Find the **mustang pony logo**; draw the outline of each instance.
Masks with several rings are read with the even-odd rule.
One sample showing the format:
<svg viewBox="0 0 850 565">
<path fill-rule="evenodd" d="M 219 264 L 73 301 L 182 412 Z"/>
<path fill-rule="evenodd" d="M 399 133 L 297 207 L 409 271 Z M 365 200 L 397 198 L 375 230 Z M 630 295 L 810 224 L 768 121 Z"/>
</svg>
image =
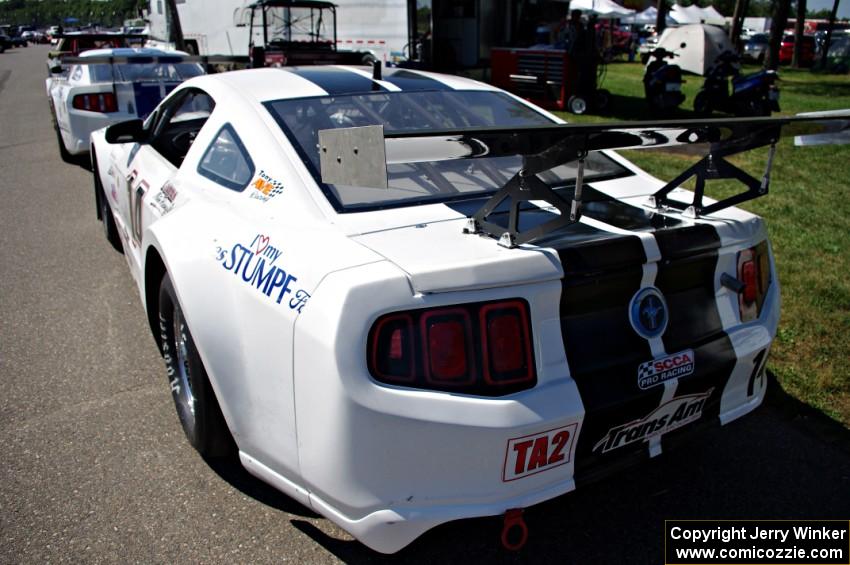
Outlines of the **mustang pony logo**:
<svg viewBox="0 0 850 565">
<path fill-rule="evenodd" d="M 643 418 L 610 429 L 604 438 L 594 446 L 593 451 L 601 450 L 602 453 L 639 441 L 663 434 L 700 419 L 706 401 L 712 393 L 713 388 L 703 393 L 686 395 L 672 399 L 662 404 L 647 416 Z"/>
<path fill-rule="evenodd" d="M 274 299 L 276 303 L 280 305 L 286 295 L 294 292 L 295 298 L 287 303 L 291 309 L 296 310 L 300 313 L 310 295 L 306 291 L 292 288 L 298 278 L 285 270 L 279 265 L 275 264 L 282 255 L 282 250 L 272 245 L 269 235 L 257 234 L 249 245 L 235 243 L 229 251 L 221 247 L 216 247 L 216 260 L 220 262 L 223 268 L 231 272 L 245 283 L 253 287 L 266 296 Z"/>
</svg>

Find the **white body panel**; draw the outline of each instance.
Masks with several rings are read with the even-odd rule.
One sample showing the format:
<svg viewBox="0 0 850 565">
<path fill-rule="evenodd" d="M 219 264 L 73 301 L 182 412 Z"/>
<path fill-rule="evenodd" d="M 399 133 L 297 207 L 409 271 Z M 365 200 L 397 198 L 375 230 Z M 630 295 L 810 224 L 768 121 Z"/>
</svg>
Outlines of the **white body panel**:
<svg viewBox="0 0 850 565">
<path fill-rule="evenodd" d="M 147 309 L 151 290 L 148 271 L 158 255 L 166 267 L 246 469 L 332 520 L 381 553 L 397 551 L 429 528 L 454 519 L 492 515 L 549 499 L 575 489 L 576 445 L 585 426 L 586 410 L 565 351 L 561 315 L 564 269 L 556 251 L 545 247 L 501 248 L 491 239 L 461 233 L 465 217 L 442 203 L 349 214 L 336 213 L 262 102 L 273 98 L 322 95 L 319 87 L 284 70 L 264 69 L 196 78 L 176 89 L 163 106 L 189 88 L 199 88 L 215 99 L 216 109 L 200 131 L 179 168 L 162 159 L 151 146 L 106 145 L 103 130 L 91 135 L 100 177 L 118 226 L 132 273 Z M 530 309 L 537 384 L 529 390 L 494 398 L 380 385 L 367 370 L 365 343 L 371 326 L 383 313 L 511 298 L 525 299 Z M 735 273 L 737 253 L 764 239 L 766 231 L 759 217 L 731 208 L 690 224 L 713 226 L 721 241 L 714 280 L 716 306 L 737 358 L 722 395 L 719 419 L 724 423 L 753 410 L 764 398 L 766 379 L 760 375 L 751 394 L 747 389 L 756 354 L 770 346 L 779 320 L 779 289 L 771 260 L 772 281 L 760 318 L 742 325 L 738 317 L 738 296 L 719 283 L 722 273 Z M 205 151 L 226 123 L 238 134 L 256 169 L 252 179 L 270 178 L 284 187 L 279 194 L 259 199 L 252 183 L 240 193 L 197 174 Z M 554 430 L 568 430 L 563 464 L 521 477 L 507 467 L 510 442 Z M 635 175 L 594 184 L 595 189 L 642 209 L 661 182 L 628 164 Z M 263 260 L 291 276 L 291 285 L 264 294 L 249 274 Z M 642 284 L 654 284 L 661 257 L 652 234 L 639 235 L 647 257 Z M 582 223 L 613 235 L 625 231 L 586 217 Z M 444 83 L 488 91 L 492 87 L 448 77 Z M 676 380 L 664 385 L 664 401 L 676 398 Z M 646 441 L 653 456 L 662 449 L 657 437 Z M 177 193 L 162 206 L 166 183 Z M 654 342 L 653 355 L 673 354 Z M 663 212 L 681 220 L 679 212 Z"/>
</svg>

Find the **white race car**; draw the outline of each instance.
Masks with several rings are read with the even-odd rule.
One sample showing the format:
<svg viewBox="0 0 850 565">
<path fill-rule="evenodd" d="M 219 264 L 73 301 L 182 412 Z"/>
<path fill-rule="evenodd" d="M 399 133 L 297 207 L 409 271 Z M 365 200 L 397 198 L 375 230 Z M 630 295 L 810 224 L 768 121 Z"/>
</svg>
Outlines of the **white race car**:
<svg viewBox="0 0 850 565">
<path fill-rule="evenodd" d="M 462 518 L 506 514 L 504 542 L 513 548 L 524 542 L 523 508 L 560 495 L 622 463 L 654 456 L 702 423 L 727 423 L 757 408 L 765 394 L 764 366 L 779 318 L 779 288 L 763 221 L 729 205 L 766 193 L 768 181 L 731 172 L 723 157 L 751 146 L 770 145 L 793 118 L 572 126 L 506 92 L 463 78 L 389 68 L 380 76 L 355 67 L 290 67 L 232 72 L 195 78 L 179 86 L 146 121 L 124 122 L 91 135 L 97 205 L 108 239 L 125 254 L 162 353 L 179 419 L 191 444 L 205 457 L 237 453 L 246 470 L 324 515 L 379 552 L 395 552 L 435 525 Z M 712 156 L 686 173 L 698 176 L 698 194 L 662 183 L 606 149 L 713 141 Z M 700 181 L 726 175 L 743 180 L 746 192 L 718 203 L 703 197 Z"/>
<path fill-rule="evenodd" d="M 109 125 L 138 117 L 145 118 L 167 94 L 184 80 L 204 74 L 204 69 L 200 64 L 182 61 L 187 54 L 180 52 L 168 52 L 144 48 L 110 48 L 85 51 L 69 65 L 65 73 L 51 75 L 45 82 L 62 160 L 71 161 L 73 156 L 88 153 L 91 132 Z"/>
</svg>

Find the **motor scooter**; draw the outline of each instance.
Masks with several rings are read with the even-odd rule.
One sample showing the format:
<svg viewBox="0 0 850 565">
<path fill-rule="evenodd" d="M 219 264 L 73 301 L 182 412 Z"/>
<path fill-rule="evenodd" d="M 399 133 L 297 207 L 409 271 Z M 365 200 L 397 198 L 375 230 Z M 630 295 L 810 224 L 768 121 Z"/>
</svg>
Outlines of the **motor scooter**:
<svg viewBox="0 0 850 565">
<path fill-rule="evenodd" d="M 770 116 L 772 111 L 779 112 L 779 90 L 775 83 L 779 78 L 777 72 L 772 70 L 764 70 L 747 75 L 740 75 L 739 56 L 729 50 L 720 55 L 707 73 L 704 83 L 694 100 L 694 111 L 707 116 L 714 110 L 733 114 L 737 116 Z M 731 93 L 729 85 L 729 77 L 731 77 Z"/>
<path fill-rule="evenodd" d="M 657 47 L 650 54 L 643 79 L 646 99 L 652 112 L 655 113 L 676 108 L 684 101 L 685 95 L 681 92 L 683 83 L 682 72 L 679 66 L 668 62 L 666 59 L 672 59 L 679 55 L 662 47 Z M 686 43 L 682 43 L 681 48 L 686 47 Z"/>
</svg>

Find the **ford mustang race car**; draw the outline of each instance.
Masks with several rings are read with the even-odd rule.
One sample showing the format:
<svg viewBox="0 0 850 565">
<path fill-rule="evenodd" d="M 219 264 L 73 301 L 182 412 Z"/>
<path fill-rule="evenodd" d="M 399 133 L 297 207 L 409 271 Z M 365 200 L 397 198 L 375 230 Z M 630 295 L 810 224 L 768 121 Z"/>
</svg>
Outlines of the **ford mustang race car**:
<svg viewBox="0 0 850 565">
<path fill-rule="evenodd" d="M 145 118 L 170 91 L 184 80 L 204 74 L 202 65 L 182 60 L 189 55 L 181 52 L 168 52 L 144 48 L 111 48 L 85 51 L 79 58 L 72 59 L 65 74 L 54 74 L 46 79 L 46 87 L 56 132 L 60 155 L 67 162 L 75 155 L 88 153 L 90 133 L 111 124 L 137 117 Z"/>
<path fill-rule="evenodd" d="M 764 368 L 779 316 L 779 287 L 763 220 L 732 205 L 766 193 L 777 136 L 815 123 L 802 118 L 767 118 L 572 126 L 506 92 L 463 78 L 397 69 L 367 71 L 356 67 L 291 67 L 240 71 L 192 78 L 174 90 L 145 121 L 128 121 L 91 134 L 96 206 L 108 241 L 124 252 L 162 355 L 178 416 L 190 443 L 206 458 L 236 453 L 248 471 L 332 520 L 377 552 L 396 552 L 433 526 L 456 519 L 506 514 L 503 543 L 515 548 L 524 541 L 523 508 L 565 493 L 606 472 L 658 454 L 702 424 L 727 423 L 757 408 L 765 394 Z M 710 152 L 671 183 L 660 182 L 609 149 L 700 143 Z M 746 148 L 771 147 L 767 171 L 757 180 L 723 159 Z M 722 201 L 704 197 L 706 180 L 737 178 L 747 189 Z M 694 193 L 678 187 L 691 175 L 697 179 Z"/>
</svg>

